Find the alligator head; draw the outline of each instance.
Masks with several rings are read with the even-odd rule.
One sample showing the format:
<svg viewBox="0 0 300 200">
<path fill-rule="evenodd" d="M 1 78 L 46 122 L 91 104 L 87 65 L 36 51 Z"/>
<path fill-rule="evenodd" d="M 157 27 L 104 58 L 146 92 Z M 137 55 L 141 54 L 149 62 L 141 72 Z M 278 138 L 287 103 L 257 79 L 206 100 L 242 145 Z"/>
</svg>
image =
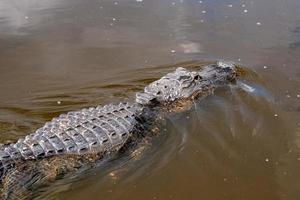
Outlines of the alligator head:
<svg viewBox="0 0 300 200">
<path fill-rule="evenodd" d="M 136 94 L 136 102 L 143 105 L 154 105 L 175 102 L 178 100 L 193 100 L 211 93 L 216 87 L 227 84 L 234 81 L 237 75 L 237 70 L 235 64 L 232 62 L 224 61 L 220 61 L 215 64 L 208 65 L 203 67 L 199 70 L 195 71 L 190 71 L 184 68 L 180 67 L 175 71 L 164 76 L 160 79 L 151 83 L 145 87 L 144 92 Z"/>
</svg>

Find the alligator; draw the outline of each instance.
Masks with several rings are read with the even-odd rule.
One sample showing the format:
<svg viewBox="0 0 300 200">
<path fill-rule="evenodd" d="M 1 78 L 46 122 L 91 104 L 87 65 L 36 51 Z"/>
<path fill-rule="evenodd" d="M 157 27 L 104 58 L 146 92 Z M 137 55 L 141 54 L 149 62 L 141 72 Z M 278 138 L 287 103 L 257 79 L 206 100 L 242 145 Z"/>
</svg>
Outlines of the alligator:
<svg viewBox="0 0 300 200">
<path fill-rule="evenodd" d="M 32 191 L 41 186 L 54 181 L 68 173 L 84 168 L 84 166 L 93 166 L 99 161 L 113 156 L 130 148 L 135 146 L 144 138 L 148 135 L 153 125 L 159 120 L 165 117 L 167 113 L 179 112 L 191 108 L 194 104 L 195 100 L 205 97 L 213 93 L 216 88 L 230 84 L 235 83 L 238 76 L 238 68 L 233 62 L 225 61 L 218 61 L 218 62 L 204 66 L 199 69 L 192 71 L 179 67 L 174 71 L 169 73 L 145 87 L 143 92 L 136 93 L 136 97 L 133 103 L 127 102 L 87 108 L 77 111 L 68 112 L 57 117 L 32 133 L 14 143 L 5 144 L 0 147 L 0 183 L 2 199 L 33 199 Z"/>
</svg>

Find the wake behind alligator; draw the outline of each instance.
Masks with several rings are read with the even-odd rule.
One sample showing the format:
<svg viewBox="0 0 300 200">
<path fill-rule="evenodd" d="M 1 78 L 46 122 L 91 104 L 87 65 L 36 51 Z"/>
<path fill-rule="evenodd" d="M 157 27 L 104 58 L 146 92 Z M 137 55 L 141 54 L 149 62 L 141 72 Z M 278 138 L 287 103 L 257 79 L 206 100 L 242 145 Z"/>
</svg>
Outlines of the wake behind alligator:
<svg viewBox="0 0 300 200">
<path fill-rule="evenodd" d="M 149 135 L 152 127 L 161 119 L 169 113 L 178 112 L 189 109 L 193 105 L 195 100 L 202 98 L 212 93 L 216 88 L 234 83 L 237 77 L 237 68 L 233 62 L 218 61 L 219 62 L 205 66 L 196 71 L 190 71 L 181 67 L 145 87 L 144 91 L 136 94 L 135 102 L 132 103 L 128 102 L 103 106 L 93 107 L 63 114 L 49 122 L 34 132 L 19 140 L 15 143 L 2 145 L 0 149 L 0 167 L 2 199 L 23 199 L 32 198 L 32 191 L 39 187 L 54 181 L 69 172 L 76 171 L 87 166 L 92 167 L 99 161 L 103 160 L 135 146 L 144 138 Z"/>
</svg>

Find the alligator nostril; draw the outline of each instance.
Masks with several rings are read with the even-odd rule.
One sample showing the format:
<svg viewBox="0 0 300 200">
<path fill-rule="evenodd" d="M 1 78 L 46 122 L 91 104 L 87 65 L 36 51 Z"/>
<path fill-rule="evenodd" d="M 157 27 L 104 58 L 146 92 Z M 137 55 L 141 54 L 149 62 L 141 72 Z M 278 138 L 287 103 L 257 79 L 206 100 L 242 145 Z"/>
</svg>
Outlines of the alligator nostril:
<svg viewBox="0 0 300 200">
<path fill-rule="evenodd" d="M 199 75 L 197 75 L 194 77 L 194 81 L 195 79 L 197 81 L 202 79 L 203 78 Z"/>
</svg>

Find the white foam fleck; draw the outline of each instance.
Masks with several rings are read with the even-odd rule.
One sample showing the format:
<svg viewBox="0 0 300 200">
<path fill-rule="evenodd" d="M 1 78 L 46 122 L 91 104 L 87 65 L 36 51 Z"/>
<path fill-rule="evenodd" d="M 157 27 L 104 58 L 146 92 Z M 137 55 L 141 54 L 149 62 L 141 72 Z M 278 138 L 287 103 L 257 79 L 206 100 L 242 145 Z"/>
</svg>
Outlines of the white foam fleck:
<svg viewBox="0 0 300 200">
<path fill-rule="evenodd" d="M 261 22 L 257 22 L 256 24 L 257 26 L 261 26 Z"/>
<path fill-rule="evenodd" d="M 238 82 L 239 86 L 244 90 L 251 93 L 255 91 L 255 88 L 252 87 L 244 83 L 240 82 Z"/>
<path fill-rule="evenodd" d="M 203 9 L 202 14 L 206 14 L 206 11 L 204 10 Z"/>
<path fill-rule="evenodd" d="M 246 9 L 242 12 L 247 13 L 249 11 Z"/>
</svg>

